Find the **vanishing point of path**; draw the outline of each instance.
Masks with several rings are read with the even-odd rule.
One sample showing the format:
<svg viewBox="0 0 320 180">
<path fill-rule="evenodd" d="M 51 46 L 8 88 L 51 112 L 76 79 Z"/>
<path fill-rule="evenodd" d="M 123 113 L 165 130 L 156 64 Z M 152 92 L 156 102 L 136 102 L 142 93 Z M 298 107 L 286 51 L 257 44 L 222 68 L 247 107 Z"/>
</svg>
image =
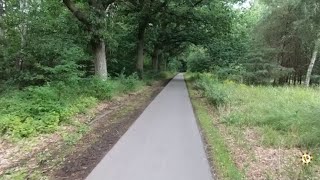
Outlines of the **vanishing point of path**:
<svg viewBox="0 0 320 180">
<path fill-rule="evenodd" d="M 212 180 L 209 164 L 204 150 L 203 143 L 198 128 L 184 79 L 183 74 L 179 74 L 169 83 L 144 111 L 136 121 L 94 169 L 87 178 L 87 180 Z"/>
</svg>

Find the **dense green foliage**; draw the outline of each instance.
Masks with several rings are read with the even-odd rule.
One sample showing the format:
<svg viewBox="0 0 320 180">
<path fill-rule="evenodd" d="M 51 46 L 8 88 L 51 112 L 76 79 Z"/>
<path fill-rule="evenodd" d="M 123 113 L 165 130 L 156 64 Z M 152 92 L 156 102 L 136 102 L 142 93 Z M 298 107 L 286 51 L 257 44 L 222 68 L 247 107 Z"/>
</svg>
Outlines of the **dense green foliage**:
<svg viewBox="0 0 320 180">
<path fill-rule="evenodd" d="M 131 91 L 141 84 L 137 79 L 155 76 L 169 76 L 164 73 L 158 74 L 161 70 L 203 72 L 214 72 L 220 80 L 229 79 L 246 84 L 301 84 L 306 77 L 308 67 L 313 56 L 318 51 L 319 27 L 319 2 L 315 0 L 272 1 L 262 0 L 253 1 L 251 7 L 241 8 L 241 1 L 233 0 L 222 0 L 204 1 L 188 0 L 122 1 L 114 0 L 92 1 L 79 1 L 65 0 L 61 2 L 50 0 L 41 1 L 19 0 L 0 0 L 0 85 L 1 99 L 0 120 L 2 133 L 18 136 L 28 136 L 42 132 L 52 132 L 56 126 L 76 113 L 80 112 L 100 100 L 112 97 L 115 92 Z M 210 76 L 196 83 L 197 87 L 204 90 L 204 95 L 215 105 L 221 105 L 229 100 L 232 89 Z M 312 72 L 311 83 L 319 82 L 320 64 L 317 60 Z M 313 102 L 311 98 L 305 101 Z M 108 76 L 110 80 L 105 80 Z M 34 128 L 24 128 L 29 126 Z"/>
<path fill-rule="evenodd" d="M 166 78 L 172 75 L 164 71 L 186 71 L 186 60 L 179 57 L 192 45 L 209 44 L 214 38 L 218 39 L 230 30 L 231 23 L 232 3 L 237 1 L 221 0 L 208 1 L 188 0 L 165 0 L 123 1 L 113 0 L 89 1 L 67 0 L 60 1 L 48 0 L 41 1 L 23 0 L 0 0 L 0 91 L 1 95 L 0 108 L 0 133 L 18 137 L 27 137 L 43 133 L 53 132 L 60 124 L 67 121 L 75 114 L 83 111 L 95 104 L 100 100 L 109 99 L 117 92 L 128 92 L 134 90 L 143 83 L 149 84 L 156 78 Z M 144 81 L 138 80 L 144 77 Z"/>
<path fill-rule="evenodd" d="M 182 56 L 188 60 L 189 70 L 193 72 L 215 72 L 221 79 L 231 78 L 238 81 L 250 84 L 272 84 L 276 85 L 293 84 L 303 84 L 307 79 L 307 70 L 309 70 L 309 75 L 312 74 L 311 79 L 311 83 L 315 84 L 319 83 L 320 63 L 317 61 L 318 57 L 319 45 L 320 3 L 315 0 L 306 1 L 304 0 L 280 1 L 256 0 L 251 2 L 251 6 L 244 8 L 235 7 L 233 18 L 230 28 L 230 33 L 224 36 L 220 36 L 208 44 L 204 44 L 200 47 L 194 47 L 187 53 Z M 310 67 L 312 59 L 315 59 L 315 65 Z"/>
<path fill-rule="evenodd" d="M 66 0 L 62 2 L 50 0 L 42 1 L 20 0 L 0 0 L 0 86 L 17 86 L 21 88 L 31 85 L 43 85 L 48 82 L 90 77 L 94 72 L 98 76 L 105 78 L 107 69 L 103 63 L 107 63 L 109 75 L 115 76 L 124 70 L 125 74 L 129 75 L 135 72 L 167 70 L 169 68 L 178 70 L 177 63 L 169 63 L 192 44 L 198 45 L 207 44 L 230 31 L 232 10 L 228 2 L 234 1 L 222 0 L 208 1 L 184 0 L 164 1 L 160 0 L 152 1 L 119 1 L 115 0 L 93 1 L 78 1 Z"/>
<path fill-rule="evenodd" d="M 143 82 L 138 80 L 136 76 L 131 76 L 126 78 L 122 77 L 113 80 L 109 80 L 106 82 L 99 79 L 84 79 L 76 84 L 67 84 L 63 83 L 49 84 L 39 87 L 30 87 L 20 91 L 12 91 L 4 94 L 0 99 L 0 130 L 1 134 L 7 134 L 16 137 L 27 137 L 36 135 L 40 133 L 47 133 L 55 131 L 58 126 L 62 123 L 68 123 L 71 117 L 80 112 L 85 112 L 88 108 L 93 106 L 100 100 L 104 100 L 109 99 L 115 95 L 135 90 L 143 85 Z"/>
</svg>

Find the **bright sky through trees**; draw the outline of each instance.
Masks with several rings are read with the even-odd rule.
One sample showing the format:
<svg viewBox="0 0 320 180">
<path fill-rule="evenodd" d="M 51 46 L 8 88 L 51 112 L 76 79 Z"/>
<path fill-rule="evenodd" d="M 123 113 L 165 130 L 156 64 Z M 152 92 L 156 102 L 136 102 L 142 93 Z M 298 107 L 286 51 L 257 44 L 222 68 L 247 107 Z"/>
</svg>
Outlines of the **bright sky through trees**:
<svg viewBox="0 0 320 180">
<path fill-rule="evenodd" d="M 242 2 L 244 3 L 240 2 L 234 5 L 234 8 L 239 9 L 244 9 L 242 8 L 246 9 L 250 7 L 251 7 L 251 6 L 254 1 L 255 0 L 245 0 L 247 1 Z"/>
</svg>

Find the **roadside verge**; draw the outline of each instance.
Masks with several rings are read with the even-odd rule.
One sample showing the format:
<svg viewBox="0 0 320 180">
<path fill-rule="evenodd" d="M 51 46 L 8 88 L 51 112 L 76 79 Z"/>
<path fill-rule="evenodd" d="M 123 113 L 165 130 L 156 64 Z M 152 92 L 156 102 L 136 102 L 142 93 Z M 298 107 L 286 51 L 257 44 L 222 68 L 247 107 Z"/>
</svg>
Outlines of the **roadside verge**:
<svg viewBox="0 0 320 180">
<path fill-rule="evenodd" d="M 62 127 L 61 131 L 57 131 L 57 133 L 50 135 L 50 137 L 45 139 L 45 145 L 35 148 L 29 150 L 30 156 L 20 160 L 13 166 L 8 168 L 0 178 L 1 179 L 84 179 L 91 171 L 101 159 L 113 146 L 127 130 L 153 99 L 171 79 L 158 81 L 149 86 L 144 86 L 141 90 L 120 96 L 115 98 L 111 101 L 102 102 L 84 114 L 80 114 L 74 118 L 75 124 L 68 126 Z"/>
<path fill-rule="evenodd" d="M 194 89 L 194 87 L 191 81 L 187 74 L 185 78 L 189 93 L 196 117 L 198 121 L 204 141 L 206 144 L 206 150 L 208 158 L 210 162 L 211 168 L 213 175 L 216 179 L 230 180 L 239 179 L 244 179 L 244 175 L 236 166 L 233 160 L 225 140 L 223 136 L 221 136 L 220 131 L 214 124 L 217 123 L 216 118 L 213 111 L 208 104 L 207 100 L 204 98 L 202 98 L 200 93 Z"/>
</svg>

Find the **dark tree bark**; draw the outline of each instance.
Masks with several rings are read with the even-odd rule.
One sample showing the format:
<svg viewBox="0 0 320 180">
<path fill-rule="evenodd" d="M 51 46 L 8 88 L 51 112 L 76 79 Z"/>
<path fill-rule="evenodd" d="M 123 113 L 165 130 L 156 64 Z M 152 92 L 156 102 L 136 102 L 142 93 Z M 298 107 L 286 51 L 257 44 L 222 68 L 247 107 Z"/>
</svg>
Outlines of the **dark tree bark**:
<svg viewBox="0 0 320 180">
<path fill-rule="evenodd" d="M 152 55 L 152 62 L 153 70 L 156 72 L 160 71 L 159 70 L 159 58 L 160 50 L 158 45 L 155 45 Z"/>
<path fill-rule="evenodd" d="M 137 58 L 136 69 L 139 76 L 141 78 L 143 77 L 144 63 L 144 43 L 145 37 L 146 23 L 142 23 L 139 27 L 138 34 L 137 54 Z"/>
</svg>

